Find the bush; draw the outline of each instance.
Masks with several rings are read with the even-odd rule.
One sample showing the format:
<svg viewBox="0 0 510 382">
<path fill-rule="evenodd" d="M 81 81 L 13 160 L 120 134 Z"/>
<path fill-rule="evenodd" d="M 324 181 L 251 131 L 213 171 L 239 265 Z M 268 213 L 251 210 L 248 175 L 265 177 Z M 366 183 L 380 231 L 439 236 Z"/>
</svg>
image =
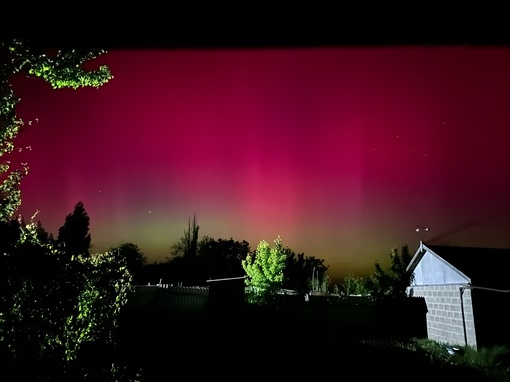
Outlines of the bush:
<svg viewBox="0 0 510 382">
<path fill-rule="evenodd" d="M 122 308 L 127 302 L 127 297 L 132 288 L 131 277 L 123 257 L 115 253 L 87 256 L 83 255 L 70 257 L 50 243 L 42 243 L 38 238 L 35 223 L 24 224 L 19 221 L 19 235 L 10 252 L 1 257 L 0 271 L 2 304 L 0 308 L 0 354 L 5 364 L 20 376 L 32 377 L 37 376 L 39 380 L 59 380 L 70 373 L 79 362 L 80 349 L 88 344 L 100 343 L 106 346 L 115 346 L 118 321 Z"/>
</svg>

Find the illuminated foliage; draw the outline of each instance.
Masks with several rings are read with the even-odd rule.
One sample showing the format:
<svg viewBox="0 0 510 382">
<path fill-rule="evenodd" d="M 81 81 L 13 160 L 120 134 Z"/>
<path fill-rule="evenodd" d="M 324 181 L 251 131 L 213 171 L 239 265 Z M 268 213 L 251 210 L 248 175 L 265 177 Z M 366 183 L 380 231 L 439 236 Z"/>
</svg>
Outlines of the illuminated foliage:
<svg viewBox="0 0 510 382">
<path fill-rule="evenodd" d="M 14 150 L 13 141 L 26 123 L 16 115 L 16 107 L 20 99 L 15 96 L 11 82 L 14 75 L 24 72 L 33 77 L 39 77 L 47 82 L 55 89 L 63 88 L 100 87 L 113 78 L 108 66 L 101 66 L 96 70 L 86 71 L 82 65 L 87 61 L 92 60 L 107 52 L 101 49 L 83 50 L 58 50 L 51 55 L 39 49 L 35 49 L 26 42 L 14 39 L 10 41 L 0 41 L 0 158 Z M 0 163 L 0 221 L 7 221 L 12 217 L 21 204 L 21 197 L 19 189 L 20 182 L 27 174 L 29 169 L 28 164 L 21 164 L 21 168 L 11 169 L 10 161 L 2 159 Z"/>
<path fill-rule="evenodd" d="M 136 284 L 140 284 L 143 268 L 147 263 L 147 258 L 138 246 L 136 244 L 125 242 L 118 246 L 109 249 L 109 252 L 116 253 L 121 257 L 125 259 L 127 267 L 130 273 L 133 277 L 133 282 Z"/>
<path fill-rule="evenodd" d="M 97 343 L 111 347 L 115 345 L 115 335 L 121 310 L 127 302 L 128 293 L 132 290 L 132 278 L 124 258 L 117 253 L 109 252 L 100 255 L 86 256 L 74 256 L 70 258 L 51 243 L 42 243 L 38 237 L 38 226 L 32 221 L 26 225 L 19 220 L 17 242 L 13 251 L 1 257 L 0 275 L 2 280 L 1 289 L 2 303 L 0 307 L 0 355 L 14 371 L 42 377 L 60 377 L 73 372 L 82 346 Z"/>
<path fill-rule="evenodd" d="M 82 238 L 87 247 L 87 252 L 83 254 L 81 249 L 70 254 L 64 252 L 44 230 L 40 224 L 33 221 L 34 215 L 29 223 L 25 224 L 22 217 L 12 219 L 21 204 L 20 182 L 28 172 L 28 164 L 21 164 L 21 168 L 11 169 L 10 162 L 2 158 L 0 164 L 0 351 L 4 375 L 13 375 L 22 380 L 118 380 L 119 376 L 126 380 L 121 367 L 105 356 L 106 365 L 85 365 L 80 355 L 84 348 L 92 346 L 103 352 L 114 347 L 120 312 L 127 301 L 127 295 L 132 289 L 132 277 L 127 267 L 126 260 L 117 253 L 109 252 L 99 255 L 87 256 L 91 238 L 85 234 Z M 19 101 L 12 89 L 11 81 L 16 74 L 24 72 L 29 76 L 41 78 L 55 88 L 99 87 L 113 78 L 108 67 L 102 66 L 98 70 L 87 71 L 81 65 L 103 54 L 104 50 L 60 50 L 50 54 L 34 48 L 24 41 L 0 41 L 0 158 L 14 150 L 14 140 L 26 123 L 16 115 L 16 107 Z M 68 243 L 71 235 L 61 239 Z M 88 231 L 88 217 L 84 221 Z M 66 229 L 66 235 L 72 231 Z M 110 354 L 98 352 L 106 356 Z"/>
<path fill-rule="evenodd" d="M 284 277 L 284 271 L 287 257 L 290 253 L 290 249 L 284 246 L 279 235 L 274 241 L 274 246 L 270 247 L 266 241 L 262 240 L 257 247 L 255 253 L 249 255 L 242 261 L 242 265 L 247 275 L 245 282 L 247 289 L 247 297 L 249 303 L 263 304 L 270 303 L 279 288 L 281 288 Z"/>
<path fill-rule="evenodd" d="M 98 341 L 107 344 L 114 343 L 116 330 L 118 326 L 118 321 L 122 308 L 127 302 L 128 293 L 133 290 L 132 283 L 132 276 L 128 269 L 126 260 L 119 252 L 107 252 L 102 254 L 96 254 L 89 257 L 85 256 L 78 256 L 77 260 L 84 273 L 72 314 L 66 316 L 65 330 L 66 346 L 66 360 L 72 360 L 77 356 L 80 345 L 84 342 Z"/>
<path fill-rule="evenodd" d="M 345 277 L 343 285 L 345 292 L 347 296 L 352 295 L 360 295 L 364 296 L 370 294 L 370 290 L 367 287 L 366 283 L 366 279 L 362 277 L 357 277 L 351 274 L 349 276 Z"/>
</svg>

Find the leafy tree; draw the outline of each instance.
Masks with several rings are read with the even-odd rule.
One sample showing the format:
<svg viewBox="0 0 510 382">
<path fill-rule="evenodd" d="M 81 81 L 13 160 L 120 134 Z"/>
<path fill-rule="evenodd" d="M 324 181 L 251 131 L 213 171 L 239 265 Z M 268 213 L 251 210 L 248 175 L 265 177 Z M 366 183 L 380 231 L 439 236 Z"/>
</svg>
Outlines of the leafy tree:
<svg viewBox="0 0 510 382">
<path fill-rule="evenodd" d="M 279 235 L 274 241 L 274 246 L 270 247 L 268 243 L 264 240 L 260 241 L 255 252 L 247 256 L 241 263 L 247 275 L 246 281 L 248 302 L 259 304 L 264 304 L 271 303 L 279 288 L 281 288 L 284 278 L 284 271 L 287 257 L 290 253 L 290 249 L 284 246 Z"/>
<path fill-rule="evenodd" d="M 241 262 L 250 251 L 249 243 L 245 241 L 240 242 L 229 239 L 214 239 L 208 236 L 204 236 L 199 242 L 198 239 L 199 226 L 194 214 L 193 220 L 189 220 L 187 230 L 184 231 L 184 236 L 176 243 L 171 246 L 170 251 L 170 256 L 167 260 L 166 267 L 158 267 L 165 275 L 168 279 L 178 283 L 184 283 L 190 285 L 206 285 L 208 279 L 238 277 L 244 274 Z M 152 270 L 157 267 L 153 265 Z"/>
<path fill-rule="evenodd" d="M 326 293 L 328 292 L 330 283 L 331 281 L 329 275 L 326 273 L 325 273 L 322 278 L 318 279 L 320 280 L 319 285 L 319 292 Z"/>
<path fill-rule="evenodd" d="M 203 273 L 203 280 L 212 279 L 238 277 L 244 275 L 244 271 L 241 262 L 250 252 L 250 247 L 249 243 L 243 240 L 242 242 L 236 241 L 231 238 L 229 240 L 223 239 L 214 239 L 205 235 L 198 244 L 198 258 L 200 267 Z"/>
<path fill-rule="evenodd" d="M 324 259 L 318 259 L 312 256 L 308 257 L 302 253 L 297 255 L 291 250 L 286 259 L 286 263 L 284 273 L 284 280 L 283 284 L 285 288 L 294 290 L 303 295 L 312 290 L 326 289 L 323 291 L 326 292 L 329 281 L 327 274 L 328 267 L 324 263 Z M 312 280 L 315 280 L 315 285 L 312 285 Z"/>
<path fill-rule="evenodd" d="M 133 278 L 133 282 L 140 284 L 142 283 L 142 279 L 144 267 L 147 265 L 147 258 L 138 246 L 135 244 L 127 242 L 123 242 L 119 246 L 111 248 L 107 251 L 114 252 L 118 254 L 125 259 L 127 267 Z"/>
<path fill-rule="evenodd" d="M 70 258 L 51 243 L 43 243 L 39 240 L 37 226 L 33 221 L 24 225 L 19 218 L 17 242 L 11 252 L 3 256 L 0 271 L 1 279 L 7 287 L 2 288 L 2 298 L 4 303 L 0 306 L 0 355 L 12 371 L 20 377 L 32 378 L 36 376 L 41 380 L 62 380 L 63 377 L 81 373 L 76 369 L 80 364 L 79 354 L 84 346 L 95 346 L 99 349 L 112 349 L 116 346 L 118 321 L 122 308 L 127 302 L 127 297 L 132 288 L 131 283 L 132 277 L 127 269 L 126 260 L 116 253 L 106 253 L 101 255 L 87 256 L 80 255 Z"/>
<path fill-rule="evenodd" d="M 124 370 L 104 352 L 99 352 L 107 362 L 103 365 L 84 368 L 80 361 L 79 354 L 86 345 L 100 343 L 97 349 L 111 348 L 114 342 L 118 316 L 127 299 L 131 286 L 131 278 L 124 259 L 113 253 L 108 253 L 95 257 L 81 255 L 69 257 L 55 245 L 50 235 L 46 235 L 41 225 L 32 222 L 25 224 L 22 217 L 12 218 L 21 204 L 20 182 L 28 173 L 28 164 L 22 163 L 20 168 L 11 169 L 11 163 L 3 158 L 0 167 L 0 243 L 2 254 L 0 258 L 0 356 L 3 361 L 3 374 L 29 380 L 79 380 L 94 375 L 100 380 L 117 380 Z M 16 113 L 16 107 L 20 101 L 13 92 L 11 81 L 15 75 L 23 73 L 30 77 L 41 78 L 55 88 L 100 87 L 114 77 L 107 66 L 101 66 L 98 70 L 86 71 L 82 65 L 107 51 L 100 49 L 85 50 L 69 49 L 50 52 L 15 39 L 8 41 L 0 41 L 0 158 L 12 152 L 17 134 L 27 125 Z M 86 234 L 81 241 L 88 242 Z"/>
<path fill-rule="evenodd" d="M 58 244 L 62 246 L 65 252 L 70 256 L 85 255 L 90 255 L 89 251 L 91 242 L 91 237 L 89 233 L 90 219 L 85 209 L 83 202 L 79 201 L 75 206 L 73 212 L 67 215 L 64 225 L 59 228 L 59 232 L 57 240 Z"/>
<path fill-rule="evenodd" d="M 375 264 L 375 270 L 372 275 L 370 275 L 366 281 L 366 285 L 369 290 L 371 295 L 375 297 L 388 296 L 399 297 L 406 296 L 406 290 L 413 280 L 413 274 L 407 271 L 406 269 L 411 260 L 411 256 L 409 252 L 408 245 L 404 244 L 402 247 L 402 253 L 398 254 L 398 248 L 394 247 L 391 249 L 390 256 L 390 265 L 385 271 L 378 261 Z"/>
<path fill-rule="evenodd" d="M 24 121 L 16 114 L 16 107 L 20 100 L 14 93 L 11 82 L 14 76 L 19 73 L 24 73 L 31 77 L 41 78 L 47 82 L 55 89 L 61 88 L 100 87 L 113 78 L 108 66 L 102 66 L 96 70 L 84 70 L 83 64 L 107 52 L 102 49 L 80 50 L 73 49 L 59 50 L 51 54 L 40 48 L 31 47 L 29 42 L 14 39 L 7 41 L 0 41 L 0 157 L 12 152 L 15 147 L 13 142 L 22 128 L 26 126 Z M 20 168 L 11 169 L 9 160 L 2 160 L 0 167 L 0 221 L 6 221 L 12 218 L 21 204 L 21 193 L 19 187 L 22 180 L 28 173 L 28 164 L 22 163 Z"/>
<path fill-rule="evenodd" d="M 347 296 L 352 295 L 369 295 L 370 291 L 366 284 L 366 279 L 362 277 L 356 277 L 351 274 L 349 276 L 345 277 L 343 287 Z"/>
</svg>

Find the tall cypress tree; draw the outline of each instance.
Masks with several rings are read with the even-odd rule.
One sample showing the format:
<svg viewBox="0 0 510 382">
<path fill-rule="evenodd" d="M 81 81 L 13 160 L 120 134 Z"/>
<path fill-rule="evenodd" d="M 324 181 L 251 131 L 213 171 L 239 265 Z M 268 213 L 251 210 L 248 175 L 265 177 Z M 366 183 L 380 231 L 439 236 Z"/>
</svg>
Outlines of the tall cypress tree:
<svg viewBox="0 0 510 382">
<path fill-rule="evenodd" d="M 57 241 L 63 248 L 64 252 L 70 256 L 74 256 L 82 254 L 89 255 L 89 251 L 91 242 L 91 238 L 89 231 L 90 220 L 82 201 L 79 201 L 75 206 L 73 212 L 68 215 L 65 220 L 65 224 L 59 228 L 59 232 Z"/>
</svg>

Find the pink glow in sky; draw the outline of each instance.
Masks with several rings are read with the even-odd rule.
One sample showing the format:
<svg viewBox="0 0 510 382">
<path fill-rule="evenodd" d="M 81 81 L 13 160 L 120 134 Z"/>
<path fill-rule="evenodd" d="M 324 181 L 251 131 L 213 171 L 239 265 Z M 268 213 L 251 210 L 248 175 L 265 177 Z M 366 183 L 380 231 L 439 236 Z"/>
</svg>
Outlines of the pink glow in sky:
<svg viewBox="0 0 510 382">
<path fill-rule="evenodd" d="M 262 239 L 271 243 L 278 236 L 295 252 L 324 259 L 334 281 L 350 273 L 360 276 L 373 271 L 375 261 L 386 264 L 392 247 L 408 244 L 413 254 L 421 240 L 436 244 L 496 247 L 510 247 L 510 49 L 498 47 L 401 46 L 397 47 L 343 47 L 319 48 L 112 50 L 93 63 L 109 65 L 115 78 L 99 89 L 55 90 L 41 80 L 17 76 L 13 89 L 21 99 L 17 113 L 26 120 L 35 121 L 22 132 L 14 143 L 23 150 L 9 159 L 28 162 L 31 170 L 21 185 L 23 202 L 19 213 L 28 218 L 38 209 L 37 219 L 55 236 L 76 203 L 82 200 L 91 220 L 90 231 L 94 252 L 102 252 L 125 241 L 137 244 L 151 261 L 165 261 L 171 245 L 182 236 L 190 217 L 196 214 L 201 236 L 248 241 L 253 250 Z M 429 232 L 416 233 L 416 225 L 431 227 Z"/>
</svg>

